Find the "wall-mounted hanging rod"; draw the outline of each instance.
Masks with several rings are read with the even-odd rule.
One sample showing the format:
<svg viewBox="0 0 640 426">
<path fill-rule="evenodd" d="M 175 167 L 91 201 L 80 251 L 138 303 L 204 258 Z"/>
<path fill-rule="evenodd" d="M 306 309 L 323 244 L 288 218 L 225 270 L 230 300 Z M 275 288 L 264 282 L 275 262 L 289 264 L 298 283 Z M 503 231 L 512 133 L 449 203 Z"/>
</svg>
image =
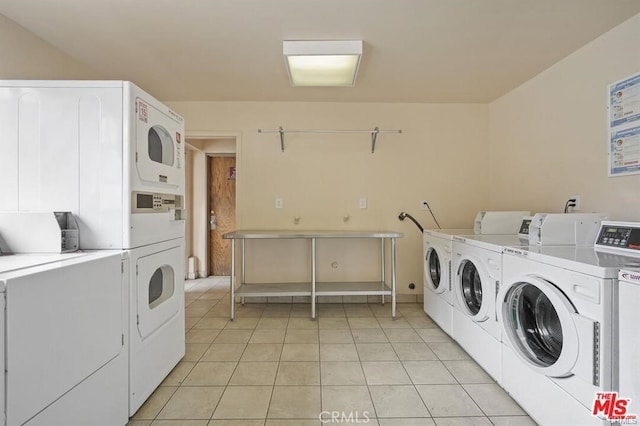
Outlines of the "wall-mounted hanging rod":
<svg viewBox="0 0 640 426">
<path fill-rule="evenodd" d="M 367 133 L 371 135 L 372 146 L 371 151 L 373 154 L 375 150 L 375 146 L 378 134 L 383 133 L 402 133 L 402 130 L 380 130 L 377 126 L 372 130 L 322 130 L 318 129 L 300 130 L 284 130 L 281 126 L 277 129 L 258 129 L 258 133 L 279 133 L 280 137 L 281 147 L 282 152 L 284 152 L 284 134 L 287 133 Z"/>
</svg>

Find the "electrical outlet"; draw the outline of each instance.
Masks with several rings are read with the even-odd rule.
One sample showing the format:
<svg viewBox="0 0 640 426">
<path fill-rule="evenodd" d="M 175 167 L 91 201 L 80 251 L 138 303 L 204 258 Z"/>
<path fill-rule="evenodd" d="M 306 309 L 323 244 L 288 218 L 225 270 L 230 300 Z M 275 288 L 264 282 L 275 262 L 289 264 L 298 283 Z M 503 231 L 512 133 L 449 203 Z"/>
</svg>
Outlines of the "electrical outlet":
<svg viewBox="0 0 640 426">
<path fill-rule="evenodd" d="M 427 200 L 421 200 L 420 205 L 420 209 L 423 210 L 428 210 L 429 207 L 428 204 Z"/>
<path fill-rule="evenodd" d="M 580 195 L 570 195 L 569 199 L 575 199 L 575 205 L 572 209 L 572 211 L 581 211 L 581 199 Z"/>
<path fill-rule="evenodd" d="M 367 209 L 367 198 L 365 197 L 363 197 L 359 199 L 359 208 L 362 209 Z"/>
<path fill-rule="evenodd" d="M 283 199 L 281 198 L 275 198 L 275 208 L 278 209 L 282 209 L 283 207 Z"/>
</svg>

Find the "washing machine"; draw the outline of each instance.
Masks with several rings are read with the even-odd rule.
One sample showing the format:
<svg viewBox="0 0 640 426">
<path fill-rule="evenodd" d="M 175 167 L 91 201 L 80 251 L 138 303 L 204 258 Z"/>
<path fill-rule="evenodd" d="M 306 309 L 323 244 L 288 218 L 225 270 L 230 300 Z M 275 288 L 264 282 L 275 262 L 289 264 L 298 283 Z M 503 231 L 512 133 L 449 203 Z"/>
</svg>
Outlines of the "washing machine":
<svg viewBox="0 0 640 426">
<path fill-rule="evenodd" d="M 473 236 L 454 236 L 452 244 L 452 266 L 451 270 L 452 290 L 452 336 L 465 351 L 495 380 L 500 383 L 500 343 L 501 333 L 497 319 L 495 301 L 502 277 L 502 252 L 505 246 L 528 246 L 528 239 L 515 235 L 477 235 Z"/>
<path fill-rule="evenodd" d="M 618 317 L 619 331 L 618 336 L 619 388 L 618 397 L 622 400 L 631 399 L 625 405 L 626 410 L 624 414 L 627 420 L 637 420 L 640 413 L 640 377 L 638 373 L 638 363 L 640 359 L 640 340 L 638 336 L 638 324 L 640 324 L 640 311 L 638 307 L 640 300 L 640 264 L 634 266 L 630 265 L 626 266 L 619 272 Z M 636 241 L 634 246 L 640 249 L 640 241 Z"/>
<path fill-rule="evenodd" d="M 427 229 L 423 231 L 424 293 L 424 310 L 447 334 L 452 335 L 452 319 L 451 264 L 452 240 L 455 235 L 492 234 L 515 234 L 521 226 L 522 219 L 530 212 L 520 211 L 479 211 L 476 216 L 473 229 Z"/>
<path fill-rule="evenodd" d="M 71 211 L 78 220 L 81 249 L 128 249 L 167 240 L 184 237 L 184 195 L 185 175 L 184 119 L 135 85 L 125 81 L 0 81 L 0 179 L 4 187 L 0 194 L 0 204 L 2 211 Z"/>
<path fill-rule="evenodd" d="M 453 243 L 454 251 L 452 272 L 453 306 L 453 337 L 497 382 L 501 383 L 501 348 L 502 332 L 497 321 L 496 298 L 502 278 L 502 253 L 508 247 L 528 247 L 534 239 L 538 245 L 584 242 L 593 245 L 601 223 L 606 214 L 593 213 L 571 214 L 538 213 L 532 217 L 523 215 L 516 235 L 492 235 L 456 236 Z M 549 238 L 552 233 L 555 237 Z"/>
<path fill-rule="evenodd" d="M 185 354 L 184 283 L 184 239 L 175 239 L 132 249 L 127 251 L 130 261 L 129 304 L 130 308 L 129 335 L 129 416 L 134 414 Z"/>
<path fill-rule="evenodd" d="M 125 307 L 128 261 L 120 251 L 104 252 L 79 252 L 68 254 L 24 254 L 0 256 L 0 304 L 3 308 L 0 318 L 1 347 L 0 390 L 1 424 L 14 425 L 59 425 L 66 424 L 101 425 L 123 425 L 127 423 L 128 381 L 127 327 L 128 317 Z"/>
<path fill-rule="evenodd" d="M 640 224 L 604 221 L 602 224 L 594 247 L 556 246 L 531 246 L 527 248 L 509 248 L 504 250 L 503 265 L 503 282 L 498 294 L 498 320 L 503 333 L 502 350 L 502 386 L 539 424 L 611 424 L 604 410 L 596 409 L 604 401 L 596 401 L 598 393 L 612 392 L 618 389 L 617 336 L 617 322 L 616 318 L 618 290 L 617 281 L 619 269 L 625 265 L 637 264 L 640 259 L 637 249 L 631 247 L 627 236 L 640 234 Z"/>
<path fill-rule="evenodd" d="M 451 279 L 451 267 L 452 239 L 454 235 L 473 235 L 473 229 L 455 229 L 433 230 L 426 229 L 423 233 L 424 287 L 424 312 L 448 335 L 452 335 L 452 320 Z"/>
</svg>

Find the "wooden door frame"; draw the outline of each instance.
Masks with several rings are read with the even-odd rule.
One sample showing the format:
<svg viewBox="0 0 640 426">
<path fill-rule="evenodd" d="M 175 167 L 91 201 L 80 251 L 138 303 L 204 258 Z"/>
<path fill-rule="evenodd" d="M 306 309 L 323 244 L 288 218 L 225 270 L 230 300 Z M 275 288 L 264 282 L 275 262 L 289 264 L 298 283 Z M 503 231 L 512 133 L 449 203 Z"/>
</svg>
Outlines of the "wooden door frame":
<svg viewBox="0 0 640 426">
<path fill-rule="evenodd" d="M 237 173 L 241 173 L 242 167 L 242 134 L 239 132 L 223 132 L 211 130 L 212 131 L 186 131 L 186 140 L 235 139 L 235 153 L 203 150 L 196 146 L 190 145 L 191 148 L 203 155 L 201 157 L 203 174 L 198 176 L 194 176 L 194 180 L 198 180 L 200 191 L 193 191 L 193 198 L 200 197 L 206 200 L 198 211 L 193 211 L 191 224 L 194 234 L 198 232 L 203 232 L 206 237 L 204 243 L 192 249 L 187 247 L 186 253 L 190 252 L 198 258 L 200 272 L 199 277 L 205 277 L 209 276 L 209 259 L 210 255 L 209 250 L 210 241 L 209 226 L 208 192 L 209 188 L 207 168 L 208 156 L 236 155 L 236 167 Z M 241 217 L 238 207 L 240 205 L 241 193 L 239 182 L 236 182 L 236 226 L 241 226 Z"/>
</svg>

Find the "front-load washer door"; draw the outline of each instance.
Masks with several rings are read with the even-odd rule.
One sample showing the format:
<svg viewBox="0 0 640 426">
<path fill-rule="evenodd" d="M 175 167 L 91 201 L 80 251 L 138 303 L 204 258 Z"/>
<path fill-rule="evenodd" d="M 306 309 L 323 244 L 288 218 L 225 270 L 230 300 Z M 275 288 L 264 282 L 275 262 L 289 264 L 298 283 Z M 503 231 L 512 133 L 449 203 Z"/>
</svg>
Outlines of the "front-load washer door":
<svg viewBox="0 0 640 426">
<path fill-rule="evenodd" d="M 183 285 L 182 251 L 180 247 L 174 247 L 138 258 L 136 266 L 137 308 L 137 330 L 142 342 L 165 324 L 180 314 L 182 294 L 178 286 Z"/>
<path fill-rule="evenodd" d="M 448 290 L 449 283 L 447 270 L 449 266 L 445 263 L 443 258 L 439 254 L 438 250 L 434 246 L 426 245 L 426 252 L 424 262 L 424 273 L 425 283 L 429 289 L 439 294 Z"/>
<path fill-rule="evenodd" d="M 145 184 L 177 190 L 183 190 L 184 182 L 184 167 L 183 163 L 184 153 L 183 129 L 182 124 L 144 100 L 136 98 L 136 168 L 139 179 Z"/>
<path fill-rule="evenodd" d="M 501 308 L 497 310 L 507 342 L 522 361 L 536 371 L 550 377 L 565 377 L 571 375 L 581 353 L 580 339 L 593 343 L 593 331 L 582 332 L 583 327 L 587 330 L 592 323 L 585 325 L 585 318 L 579 316 L 570 300 L 551 282 L 535 276 L 526 276 L 518 279 L 500 292 Z"/>
<path fill-rule="evenodd" d="M 458 265 L 457 273 L 455 279 L 455 291 L 457 303 L 462 311 L 474 321 L 479 322 L 485 321 L 490 318 L 494 309 L 492 299 L 495 294 L 495 290 L 489 287 L 496 285 L 484 268 L 478 259 L 470 257 L 464 257 Z"/>
</svg>

